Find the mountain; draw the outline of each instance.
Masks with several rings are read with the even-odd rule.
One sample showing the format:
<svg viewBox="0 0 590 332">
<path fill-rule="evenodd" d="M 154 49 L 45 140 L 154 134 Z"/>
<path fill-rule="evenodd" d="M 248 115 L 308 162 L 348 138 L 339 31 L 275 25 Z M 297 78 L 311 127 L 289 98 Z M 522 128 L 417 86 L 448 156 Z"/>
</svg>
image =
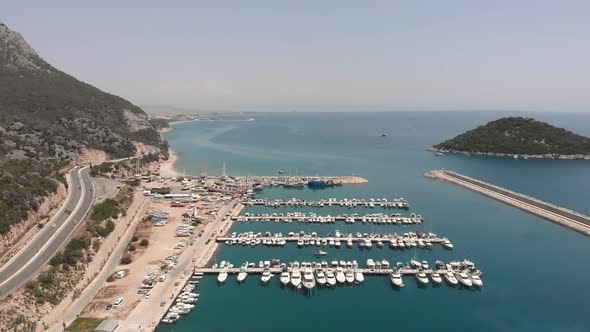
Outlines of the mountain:
<svg viewBox="0 0 590 332">
<path fill-rule="evenodd" d="M 556 127 L 544 122 L 538 121 L 532 118 L 516 117 L 506 117 L 485 124 L 434 146 L 434 150 L 445 152 L 466 153 L 500 155 L 520 155 L 541 158 L 587 159 L 590 155 L 590 138 L 579 135 L 565 129 Z"/>
<path fill-rule="evenodd" d="M 157 146 L 166 151 L 167 145 L 162 141 L 149 116 L 138 107 L 123 98 L 104 92 L 57 69 L 42 59 L 20 34 L 0 22 L 0 216 L 0 234 L 6 233 L 12 224 L 22 221 L 30 210 L 36 210 L 45 197 L 55 191 L 59 181 L 64 182 L 60 170 L 85 148 L 91 148 L 103 150 L 113 157 L 123 157 L 135 154 L 134 141 Z"/>
</svg>

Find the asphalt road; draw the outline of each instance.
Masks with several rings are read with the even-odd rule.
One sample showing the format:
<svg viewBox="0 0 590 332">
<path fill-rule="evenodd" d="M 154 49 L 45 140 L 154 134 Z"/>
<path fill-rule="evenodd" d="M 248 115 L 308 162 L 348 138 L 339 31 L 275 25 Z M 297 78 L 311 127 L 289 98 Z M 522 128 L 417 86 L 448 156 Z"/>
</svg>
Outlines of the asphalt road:
<svg viewBox="0 0 590 332">
<path fill-rule="evenodd" d="M 68 190 L 68 197 L 65 204 L 51 219 L 37 236 L 23 248 L 7 263 L 0 270 L 0 299 L 4 299 L 8 295 L 34 277 L 65 244 L 71 235 L 80 224 L 92 207 L 95 199 L 95 189 L 89 174 L 89 167 L 76 167 L 70 171 L 71 184 Z M 150 153 L 159 153 L 159 149 L 152 146 L 146 146 Z M 112 160 L 109 162 L 117 162 L 135 158 L 135 157 Z"/>
<path fill-rule="evenodd" d="M 77 167 L 70 172 L 71 183 L 69 188 L 71 192 L 65 204 L 37 236 L 0 270 L 0 299 L 2 299 L 33 277 L 44 265 L 48 263 L 52 256 L 60 250 L 68 238 L 75 230 L 92 206 L 94 199 L 94 188 L 90 179 L 88 167 L 81 168 Z M 66 213 L 67 209 L 71 213 Z"/>
</svg>

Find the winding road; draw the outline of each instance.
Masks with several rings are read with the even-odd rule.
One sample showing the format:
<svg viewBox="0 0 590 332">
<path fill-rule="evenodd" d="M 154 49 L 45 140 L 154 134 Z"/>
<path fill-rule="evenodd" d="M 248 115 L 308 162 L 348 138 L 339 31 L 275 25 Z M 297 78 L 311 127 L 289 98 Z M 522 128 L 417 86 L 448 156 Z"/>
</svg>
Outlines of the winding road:
<svg viewBox="0 0 590 332">
<path fill-rule="evenodd" d="M 90 166 L 81 167 L 77 166 L 70 171 L 70 181 L 67 199 L 60 209 L 34 238 L 28 243 L 9 261 L 0 269 L 0 300 L 3 299 L 35 276 L 66 243 L 69 237 L 73 234 L 92 207 L 96 196 L 96 190 L 90 176 Z M 147 146 L 149 153 L 159 153 L 159 148 Z M 112 160 L 108 162 L 118 162 L 135 158 L 131 157 Z"/>
</svg>

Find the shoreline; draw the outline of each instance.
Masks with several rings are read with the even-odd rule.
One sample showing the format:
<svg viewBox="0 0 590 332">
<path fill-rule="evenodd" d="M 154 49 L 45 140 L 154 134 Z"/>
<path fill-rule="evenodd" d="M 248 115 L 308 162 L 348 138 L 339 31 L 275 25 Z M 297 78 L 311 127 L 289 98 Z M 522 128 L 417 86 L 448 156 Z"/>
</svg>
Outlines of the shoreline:
<svg viewBox="0 0 590 332">
<path fill-rule="evenodd" d="M 427 151 L 450 154 L 460 154 L 469 156 L 472 155 L 492 157 L 512 158 L 517 159 L 536 159 L 559 160 L 590 160 L 590 155 L 585 155 L 581 154 L 577 155 L 546 154 L 540 155 L 516 154 L 499 153 L 487 152 L 475 152 L 455 150 L 440 149 L 432 147 Z"/>
<path fill-rule="evenodd" d="M 168 153 L 169 153 L 168 159 L 160 163 L 160 166 L 158 171 L 161 177 L 165 177 L 168 178 L 181 176 L 185 175 L 175 169 L 174 166 L 178 159 L 178 155 L 174 153 L 173 149 L 169 149 Z"/>
</svg>

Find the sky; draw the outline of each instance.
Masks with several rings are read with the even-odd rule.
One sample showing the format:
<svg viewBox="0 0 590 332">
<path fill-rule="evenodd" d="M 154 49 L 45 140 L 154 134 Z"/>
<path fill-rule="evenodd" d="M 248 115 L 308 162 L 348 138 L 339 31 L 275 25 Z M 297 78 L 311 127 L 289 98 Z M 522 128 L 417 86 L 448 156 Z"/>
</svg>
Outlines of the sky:
<svg viewBox="0 0 590 332">
<path fill-rule="evenodd" d="M 244 1 L 78 1 L 3 1 L 0 20 L 23 35 L 41 56 L 56 67 L 107 92 L 119 95 L 139 105 L 165 105 L 200 111 L 360 111 L 464 110 L 590 111 L 590 1 L 500 0 L 489 1 L 467 0 L 350 1 L 346 0 Z"/>
</svg>

